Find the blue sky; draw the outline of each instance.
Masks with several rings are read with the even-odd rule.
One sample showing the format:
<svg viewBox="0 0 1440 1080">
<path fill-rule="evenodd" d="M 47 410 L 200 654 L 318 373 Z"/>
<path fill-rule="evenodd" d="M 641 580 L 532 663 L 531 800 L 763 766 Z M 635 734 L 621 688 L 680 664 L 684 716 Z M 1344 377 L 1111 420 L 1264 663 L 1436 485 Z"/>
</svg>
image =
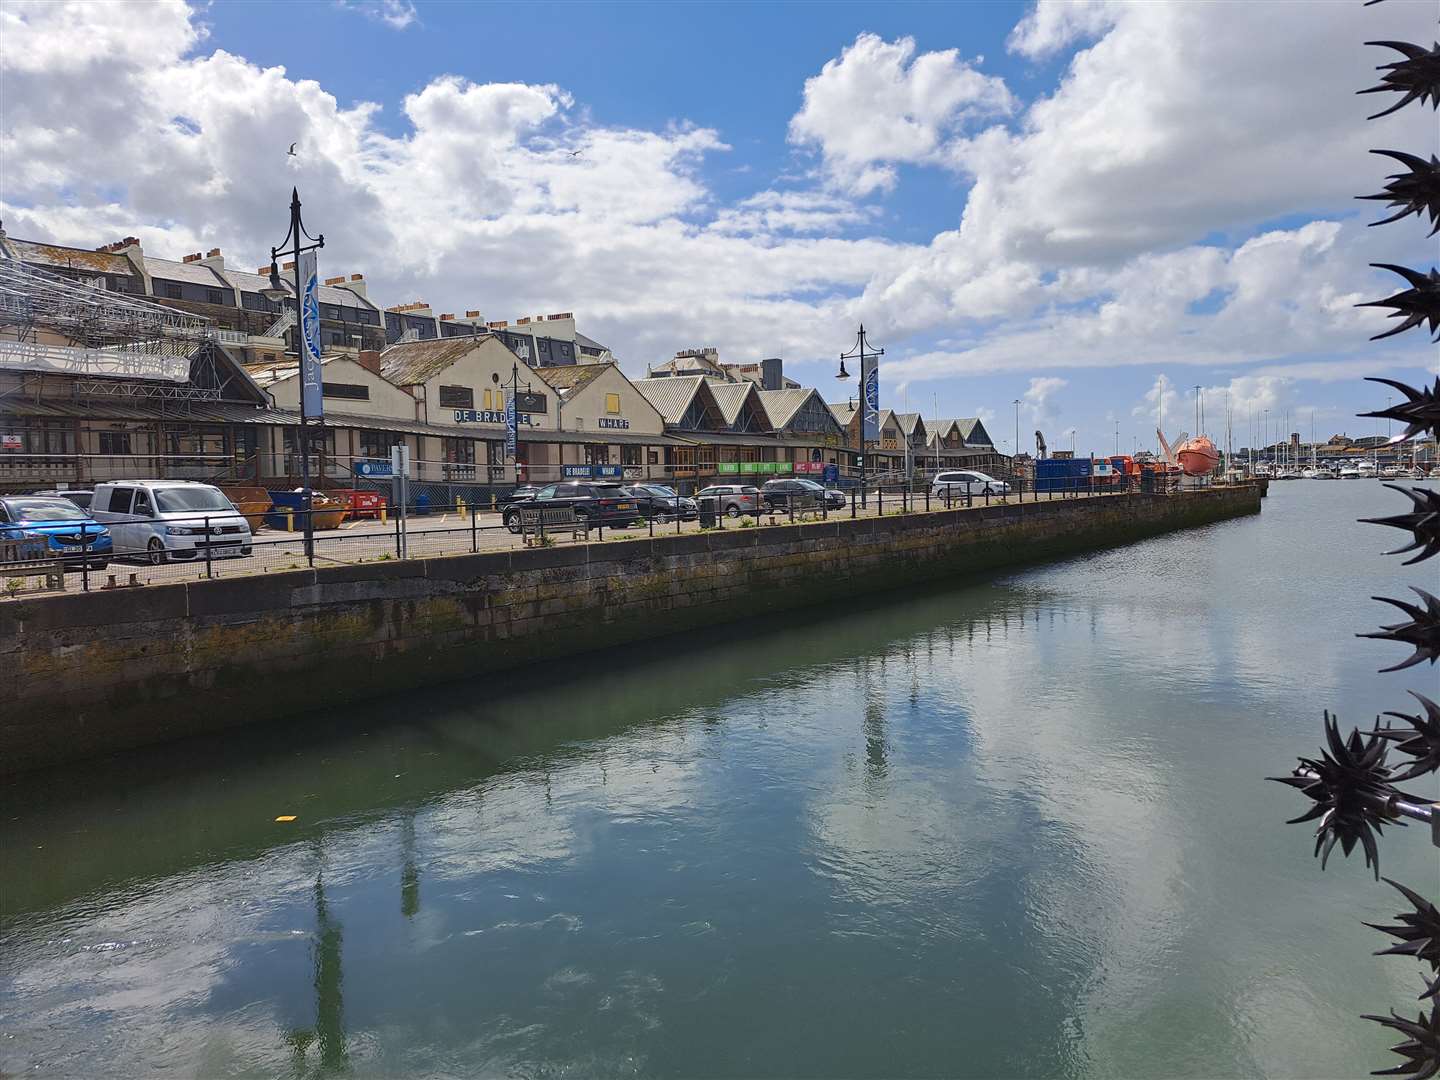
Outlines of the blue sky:
<svg viewBox="0 0 1440 1080">
<path fill-rule="evenodd" d="M 1417 333 L 1370 345 L 1384 317 L 1352 306 L 1395 289 L 1368 261 L 1434 262 L 1437 248 L 1414 218 L 1373 231 L 1355 194 L 1377 189 L 1387 171 L 1370 146 L 1436 151 L 1435 117 L 1417 108 L 1368 124 L 1375 99 L 1353 96 L 1387 57 L 1360 44 L 1369 38 L 1429 39 L 1435 5 L 1401 0 L 1384 5 L 1058 4 L 441 4 L 422 1 L 158 3 L 5 5 L 0 45 L 4 93 L 0 209 L 11 234 L 92 246 L 132 232 L 159 256 L 219 245 L 240 265 L 254 266 L 282 230 L 289 185 L 299 184 L 313 228 L 327 232 L 326 271 L 365 273 L 382 304 L 425 298 L 439 311 L 480 307 L 490 319 L 569 309 L 636 374 L 681 347 L 715 344 L 727 360 L 784 355 L 788 373 L 836 398 L 833 360 L 863 318 L 888 351 L 882 371 L 885 404 L 941 415 L 983 415 L 997 439 L 1013 442 L 1018 397 L 1022 448 L 1040 426 L 1054 445 L 1110 451 L 1149 445 L 1163 404 L 1169 434 L 1192 427 L 1193 385 L 1205 387 L 1209 432 L 1222 437 L 1227 396 L 1243 443 L 1253 415 L 1291 416 L 1290 431 L 1369 431 L 1349 414 L 1384 402 L 1361 376 L 1433 377 L 1437 348 Z"/>
</svg>

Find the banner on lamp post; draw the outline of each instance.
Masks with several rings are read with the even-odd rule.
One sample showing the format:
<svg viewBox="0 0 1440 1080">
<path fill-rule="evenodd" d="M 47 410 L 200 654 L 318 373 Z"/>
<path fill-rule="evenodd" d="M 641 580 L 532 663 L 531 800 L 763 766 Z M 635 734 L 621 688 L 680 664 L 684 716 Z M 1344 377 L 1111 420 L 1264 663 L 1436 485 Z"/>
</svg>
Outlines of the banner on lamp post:
<svg viewBox="0 0 1440 1080">
<path fill-rule="evenodd" d="M 316 252 L 311 251 L 300 254 L 298 266 L 301 291 L 299 312 L 300 344 L 300 368 L 303 414 L 309 418 L 323 417 L 322 365 L 321 360 L 323 350 L 318 303 L 318 268 Z"/>
<path fill-rule="evenodd" d="M 514 461 L 517 454 L 517 433 L 518 423 L 517 394 L 513 392 L 507 397 L 505 409 L 505 424 L 506 428 L 505 443 L 505 453 L 509 461 Z"/>
<path fill-rule="evenodd" d="M 863 355 L 861 361 L 862 417 L 862 445 L 880 441 L 879 421 L 879 390 L 878 355 Z"/>
</svg>

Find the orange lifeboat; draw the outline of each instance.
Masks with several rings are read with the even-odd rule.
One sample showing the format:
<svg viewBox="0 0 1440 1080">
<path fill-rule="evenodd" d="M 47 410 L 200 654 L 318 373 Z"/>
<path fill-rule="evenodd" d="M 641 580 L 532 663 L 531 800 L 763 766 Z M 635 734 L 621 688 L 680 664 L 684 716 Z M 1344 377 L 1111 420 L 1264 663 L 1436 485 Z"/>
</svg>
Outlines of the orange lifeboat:
<svg viewBox="0 0 1440 1080">
<path fill-rule="evenodd" d="M 1187 476 L 1205 476 L 1214 471 L 1218 466 L 1220 458 L 1218 451 L 1211 439 L 1203 435 L 1185 440 L 1176 448 L 1175 455 L 1181 468 Z"/>
</svg>

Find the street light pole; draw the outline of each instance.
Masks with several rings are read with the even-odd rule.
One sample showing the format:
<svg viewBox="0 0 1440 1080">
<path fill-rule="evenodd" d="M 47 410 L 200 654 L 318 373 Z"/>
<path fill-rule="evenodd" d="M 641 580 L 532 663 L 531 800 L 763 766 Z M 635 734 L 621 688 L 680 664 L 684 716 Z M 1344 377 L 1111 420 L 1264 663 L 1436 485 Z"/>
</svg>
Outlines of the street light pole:
<svg viewBox="0 0 1440 1080">
<path fill-rule="evenodd" d="M 857 440 L 859 449 L 860 505 L 867 506 L 866 483 L 867 462 L 866 437 L 867 422 L 873 414 L 878 420 L 878 373 L 876 367 L 879 359 L 886 351 L 882 348 L 875 349 L 869 348 L 865 329 L 862 323 L 859 328 L 856 344 L 849 350 L 840 354 L 840 366 L 836 377 L 840 380 L 847 380 L 850 376 L 845 366 L 845 359 L 858 359 L 860 363 L 859 412 L 860 421 Z M 876 401 L 871 401 L 872 380 L 875 384 Z"/>
<path fill-rule="evenodd" d="M 309 464 L 313 426 L 323 438 L 323 413 L 313 418 L 309 415 L 305 389 L 306 349 L 305 320 L 306 316 L 304 286 L 301 278 L 300 255 L 324 247 L 324 236 L 312 237 L 305 231 L 301 217 L 301 205 L 296 188 L 292 188 L 289 228 L 279 247 L 272 247 L 268 287 L 261 290 L 261 296 L 276 302 L 282 302 L 286 296 L 286 289 L 279 276 L 276 259 L 285 254 L 292 258 L 294 274 L 294 300 L 296 307 L 297 374 L 300 384 L 300 445 L 304 536 L 304 548 L 307 558 L 313 562 L 314 548 L 313 509 Z M 286 243 L 294 243 L 290 249 L 284 251 Z M 313 242 L 302 245 L 302 238 Z"/>
<path fill-rule="evenodd" d="M 1015 430 L 1014 453 L 1012 460 L 1011 472 L 1018 481 L 1018 465 L 1017 461 L 1019 453 L 1020 442 L 1019 437 L 1019 422 L 1021 399 L 1017 398 L 1011 402 L 1015 409 Z"/>
</svg>

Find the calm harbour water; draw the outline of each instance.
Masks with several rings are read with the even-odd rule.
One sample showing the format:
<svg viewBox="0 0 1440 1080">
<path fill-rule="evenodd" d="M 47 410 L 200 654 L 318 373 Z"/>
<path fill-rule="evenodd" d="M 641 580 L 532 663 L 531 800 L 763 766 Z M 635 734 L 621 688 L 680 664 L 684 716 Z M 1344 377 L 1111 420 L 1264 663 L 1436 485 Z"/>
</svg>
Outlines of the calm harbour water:
<svg viewBox="0 0 1440 1080">
<path fill-rule="evenodd" d="M 0 809 L 0 1074 L 171 1076 L 1351 1076 L 1394 1064 L 1386 1034 L 1357 1014 L 1415 1007 L 1417 965 L 1370 954 L 1387 940 L 1360 924 L 1400 910 L 1354 857 L 1319 871 L 1296 792 L 1265 781 L 1320 745 L 1322 707 L 1357 723 L 1439 688 L 1434 668 L 1377 676 L 1404 648 L 1352 637 L 1388 618 L 1369 595 L 1434 584 L 1434 563 L 1408 568 L 1378 554 L 1402 536 L 1352 519 L 1404 509 L 1402 498 L 1372 482 L 1275 484 L 1261 516 L 1026 571 L 649 644 L 547 670 L 412 693 L 368 706 L 6 783 Z M 1437 881 L 1437 854 L 1418 829 L 1399 830 L 1382 845 L 1382 870 L 1421 888 Z"/>
</svg>

